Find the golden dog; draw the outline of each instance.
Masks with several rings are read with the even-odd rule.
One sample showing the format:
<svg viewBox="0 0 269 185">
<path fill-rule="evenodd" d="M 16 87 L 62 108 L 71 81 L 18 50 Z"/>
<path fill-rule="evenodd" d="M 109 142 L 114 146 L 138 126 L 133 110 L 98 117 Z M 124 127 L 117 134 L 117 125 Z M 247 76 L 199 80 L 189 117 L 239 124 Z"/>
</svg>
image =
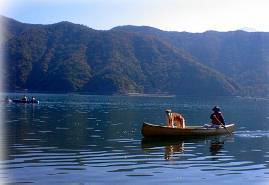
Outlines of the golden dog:
<svg viewBox="0 0 269 185">
<path fill-rule="evenodd" d="M 185 128 L 185 120 L 184 118 L 181 114 L 177 113 L 171 113 L 173 112 L 169 109 L 168 109 L 164 112 L 166 112 L 167 122 L 167 126 L 169 127 L 176 128 L 174 127 L 179 128 Z"/>
</svg>

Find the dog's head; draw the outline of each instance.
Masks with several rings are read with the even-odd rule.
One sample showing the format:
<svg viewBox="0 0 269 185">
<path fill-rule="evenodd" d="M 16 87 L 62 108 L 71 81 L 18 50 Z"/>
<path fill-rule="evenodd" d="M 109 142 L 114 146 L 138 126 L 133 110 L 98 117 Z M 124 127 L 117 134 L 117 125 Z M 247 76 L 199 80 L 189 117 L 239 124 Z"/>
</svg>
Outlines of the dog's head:
<svg viewBox="0 0 269 185">
<path fill-rule="evenodd" d="M 165 111 L 168 116 L 171 112 L 172 113 L 171 109 L 166 109 Z"/>
</svg>

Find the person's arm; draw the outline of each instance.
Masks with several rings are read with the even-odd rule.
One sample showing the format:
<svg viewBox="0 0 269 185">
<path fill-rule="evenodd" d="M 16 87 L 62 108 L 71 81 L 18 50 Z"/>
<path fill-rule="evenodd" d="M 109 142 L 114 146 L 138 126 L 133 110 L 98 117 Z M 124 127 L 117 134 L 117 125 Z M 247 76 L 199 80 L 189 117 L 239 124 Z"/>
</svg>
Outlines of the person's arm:
<svg viewBox="0 0 269 185">
<path fill-rule="evenodd" d="M 220 112 L 220 116 L 219 116 L 221 123 L 225 125 L 225 122 L 222 114 Z"/>
</svg>

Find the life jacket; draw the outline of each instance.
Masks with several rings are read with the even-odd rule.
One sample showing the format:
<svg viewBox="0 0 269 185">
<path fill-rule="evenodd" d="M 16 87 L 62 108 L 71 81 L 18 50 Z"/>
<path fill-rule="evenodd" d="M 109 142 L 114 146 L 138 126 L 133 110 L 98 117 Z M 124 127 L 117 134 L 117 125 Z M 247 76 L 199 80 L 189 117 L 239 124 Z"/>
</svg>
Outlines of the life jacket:
<svg viewBox="0 0 269 185">
<path fill-rule="evenodd" d="M 215 113 L 211 114 L 210 119 L 212 120 L 212 124 L 221 125 L 220 121 L 221 122 L 223 123 L 224 122 L 223 119 L 221 112 L 213 112 Z"/>
</svg>

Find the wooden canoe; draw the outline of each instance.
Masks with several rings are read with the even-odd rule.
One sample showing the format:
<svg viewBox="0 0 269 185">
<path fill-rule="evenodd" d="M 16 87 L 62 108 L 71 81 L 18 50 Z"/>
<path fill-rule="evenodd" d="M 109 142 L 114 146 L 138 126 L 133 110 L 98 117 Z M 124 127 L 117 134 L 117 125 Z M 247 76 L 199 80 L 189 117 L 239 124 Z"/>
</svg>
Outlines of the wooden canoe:
<svg viewBox="0 0 269 185">
<path fill-rule="evenodd" d="M 151 124 L 149 123 L 143 123 L 143 125 L 141 131 L 142 135 L 146 138 L 166 138 L 170 137 L 187 138 L 204 137 L 218 135 L 227 134 L 231 133 L 235 131 L 235 126 L 234 124 L 230 124 L 226 125 L 226 130 L 224 127 L 218 128 L 205 128 L 202 126 L 185 126 L 187 127 L 183 129 L 181 128 L 173 128 L 165 126 Z"/>
</svg>

